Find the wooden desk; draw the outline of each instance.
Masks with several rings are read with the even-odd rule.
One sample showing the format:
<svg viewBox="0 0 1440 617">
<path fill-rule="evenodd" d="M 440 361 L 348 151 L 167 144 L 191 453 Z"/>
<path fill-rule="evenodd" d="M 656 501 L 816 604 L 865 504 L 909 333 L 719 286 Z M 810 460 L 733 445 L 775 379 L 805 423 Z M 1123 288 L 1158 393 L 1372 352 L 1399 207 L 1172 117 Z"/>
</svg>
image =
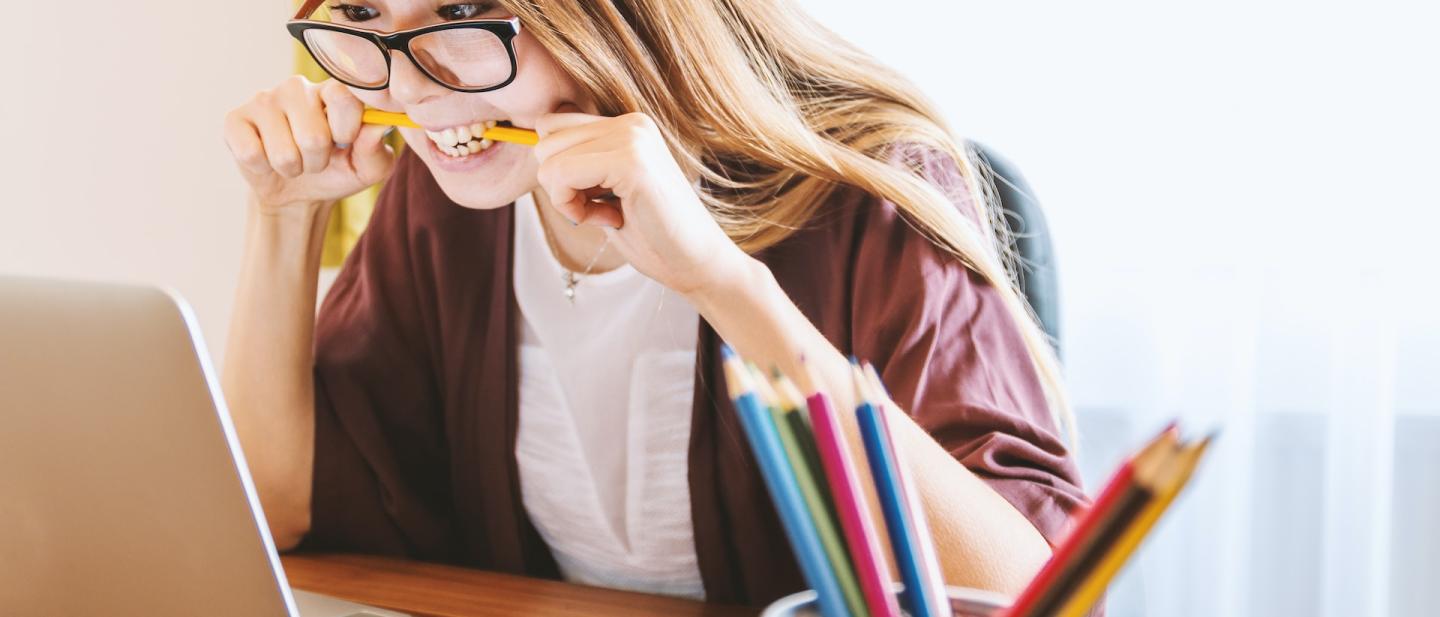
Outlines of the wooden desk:
<svg viewBox="0 0 1440 617">
<path fill-rule="evenodd" d="M 752 617 L 760 612 L 753 608 L 708 604 L 682 599 L 607 589 L 434 564 L 369 556 L 294 554 L 281 557 L 290 584 L 294 587 L 425 617 L 534 616 L 631 616 Z"/>
</svg>

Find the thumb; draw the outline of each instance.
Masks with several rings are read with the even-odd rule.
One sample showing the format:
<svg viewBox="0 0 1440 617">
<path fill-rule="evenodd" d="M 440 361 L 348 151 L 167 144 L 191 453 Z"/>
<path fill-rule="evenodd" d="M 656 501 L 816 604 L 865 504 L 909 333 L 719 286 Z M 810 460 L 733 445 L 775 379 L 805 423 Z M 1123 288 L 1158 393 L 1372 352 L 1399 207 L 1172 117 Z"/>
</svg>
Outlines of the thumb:
<svg viewBox="0 0 1440 617">
<path fill-rule="evenodd" d="M 361 128 L 351 150 L 351 162 L 357 176 L 368 184 L 378 182 L 386 176 L 394 162 L 393 150 L 384 143 L 384 138 L 393 128 L 382 125 L 366 125 Z"/>
</svg>

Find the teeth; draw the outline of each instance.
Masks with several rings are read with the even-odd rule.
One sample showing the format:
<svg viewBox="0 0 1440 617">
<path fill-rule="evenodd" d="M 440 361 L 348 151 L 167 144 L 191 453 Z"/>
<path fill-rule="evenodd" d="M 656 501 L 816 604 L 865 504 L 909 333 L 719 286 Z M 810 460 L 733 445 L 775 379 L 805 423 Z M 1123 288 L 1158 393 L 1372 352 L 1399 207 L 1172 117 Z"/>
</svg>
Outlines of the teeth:
<svg viewBox="0 0 1440 617">
<path fill-rule="evenodd" d="M 459 158 L 474 154 L 493 146 L 492 140 L 482 137 L 485 131 L 496 126 L 498 121 L 491 120 L 482 122 L 477 122 L 467 126 L 452 127 L 439 131 L 426 131 L 426 135 L 436 143 L 438 149 L 449 156 Z"/>
</svg>

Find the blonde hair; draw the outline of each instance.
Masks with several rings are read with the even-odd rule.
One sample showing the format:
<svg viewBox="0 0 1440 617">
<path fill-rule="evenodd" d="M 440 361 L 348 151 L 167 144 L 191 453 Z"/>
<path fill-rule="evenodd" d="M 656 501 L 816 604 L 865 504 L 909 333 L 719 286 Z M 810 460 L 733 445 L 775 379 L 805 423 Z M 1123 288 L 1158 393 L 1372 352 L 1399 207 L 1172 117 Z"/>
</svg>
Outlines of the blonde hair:
<svg viewBox="0 0 1440 617">
<path fill-rule="evenodd" d="M 1055 352 L 1016 287 L 1006 226 L 993 202 L 993 191 L 968 150 L 957 145 L 938 112 L 913 85 L 816 22 L 791 0 L 499 0 L 593 98 L 604 115 L 643 112 L 655 120 L 685 172 L 703 180 L 702 200 L 729 236 L 751 254 L 781 241 L 803 225 L 838 187 L 851 186 L 894 203 L 913 227 L 995 286 L 1019 328 L 1045 391 L 1051 414 L 1072 446 L 1076 444 L 1074 423 L 1064 392 Z M 979 212 L 979 226 L 961 214 L 949 196 L 922 176 L 914 161 L 897 167 L 894 148 L 899 144 L 952 157 Z"/>
</svg>

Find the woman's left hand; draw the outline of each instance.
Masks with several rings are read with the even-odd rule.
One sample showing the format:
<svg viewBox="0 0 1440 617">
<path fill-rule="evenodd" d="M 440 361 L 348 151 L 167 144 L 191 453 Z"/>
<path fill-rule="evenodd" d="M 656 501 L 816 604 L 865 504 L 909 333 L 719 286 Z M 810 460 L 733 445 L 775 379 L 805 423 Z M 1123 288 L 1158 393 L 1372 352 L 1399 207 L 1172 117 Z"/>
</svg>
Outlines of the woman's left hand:
<svg viewBox="0 0 1440 617">
<path fill-rule="evenodd" d="M 534 151 L 539 161 L 538 180 L 556 209 L 574 223 L 605 227 L 611 242 L 637 270 L 669 288 L 690 297 L 739 274 L 750 258 L 731 241 L 700 201 L 695 186 L 684 176 L 654 121 L 645 114 L 633 113 L 613 118 L 580 113 L 552 113 L 540 118 L 535 127 L 541 138 Z M 599 202 L 591 198 L 609 192 L 615 198 Z"/>
</svg>

